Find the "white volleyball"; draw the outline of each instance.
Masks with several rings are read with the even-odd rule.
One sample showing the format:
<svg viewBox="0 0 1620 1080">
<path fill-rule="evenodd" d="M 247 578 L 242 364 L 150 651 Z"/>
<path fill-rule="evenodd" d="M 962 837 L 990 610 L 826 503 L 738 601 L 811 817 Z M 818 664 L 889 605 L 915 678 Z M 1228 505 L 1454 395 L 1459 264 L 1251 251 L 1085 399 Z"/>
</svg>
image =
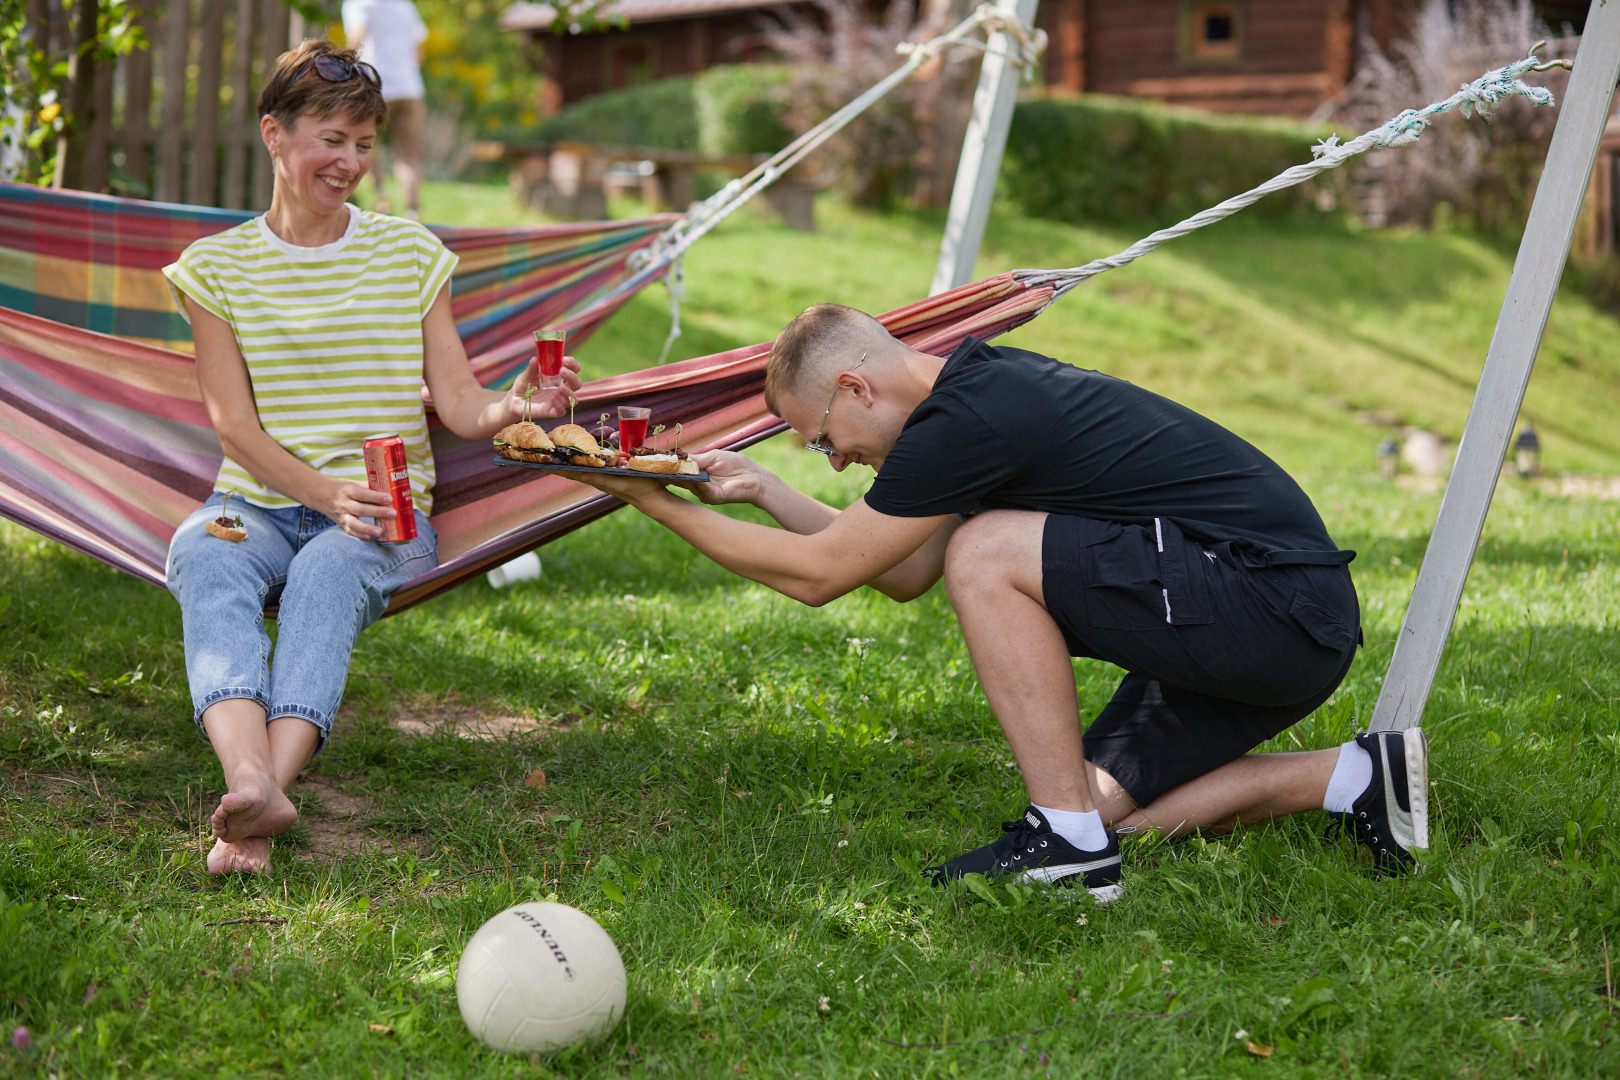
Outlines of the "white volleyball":
<svg viewBox="0 0 1620 1080">
<path fill-rule="evenodd" d="M 466 944 L 457 972 L 457 994 L 461 1015 L 472 1033 L 491 1048 L 504 1052 L 550 1051 L 611 1031 L 624 1013 L 627 980 L 621 956 L 608 933 L 589 915 L 560 903 L 532 902 L 510 907 L 488 920 Z"/>
</svg>

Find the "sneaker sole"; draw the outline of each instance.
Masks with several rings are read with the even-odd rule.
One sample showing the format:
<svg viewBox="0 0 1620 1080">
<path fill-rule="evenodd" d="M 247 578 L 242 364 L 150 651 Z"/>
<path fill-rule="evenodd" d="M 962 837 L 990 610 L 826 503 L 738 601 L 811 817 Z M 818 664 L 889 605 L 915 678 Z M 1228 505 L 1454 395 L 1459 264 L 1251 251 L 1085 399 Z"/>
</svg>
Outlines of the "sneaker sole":
<svg viewBox="0 0 1620 1080">
<path fill-rule="evenodd" d="M 1061 886 L 1069 879 L 1088 872 L 1120 864 L 1120 858 L 1116 856 L 1111 858 L 1088 863 L 1066 864 L 1055 867 L 1041 867 L 1025 870 L 1017 876 L 1017 880 L 1041 884 Z M 1120 899 L 1123 894 L 1123 886 L 1117 883 L 1094 887 L 1085 887 L 1097 904 L 1108 904 Z"/>
<path fill-rule="evenodd" d="M 1403 742 L 1413 842 L 1413 846 L 1425 849 L 1429 847 L 1428 823 L 1429 795 L 1426 737 L 1421 728 L 1413 727 L 1403 732 Z"/>
</svg>

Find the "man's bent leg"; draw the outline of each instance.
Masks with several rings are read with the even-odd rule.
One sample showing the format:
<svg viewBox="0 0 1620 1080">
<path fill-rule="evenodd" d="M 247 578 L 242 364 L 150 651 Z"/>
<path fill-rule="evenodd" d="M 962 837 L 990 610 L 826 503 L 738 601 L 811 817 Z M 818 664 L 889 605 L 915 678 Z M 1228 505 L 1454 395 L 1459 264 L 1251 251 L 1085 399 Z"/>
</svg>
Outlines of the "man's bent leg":
<svg viewBox="0 0 1620 1080">
<path fill-rule="evenodd" d="M 1167 792 L 1145 807 L 1111 823 L 1111 827 L 1161 830 L 1171 837 L 1197 829 L 1223 831 L 1242 824 L 1256 823 L 1308 810 L 1321 810 L 1328 783 L 1340 756 L 1339 748 L 1315 751 L 1260 754 L 1248 754 Z"/>
<path fill-rule="evenodd" d="M 1039 806 L 1068 811 L 1101 810 L 1104 820 L 1122 817 L 1131 809 L 1127 801 L 1102 806 L 1088 779 L 1078 717 L 1078 704 L 1070 653 L 1061 631 L 1044 607 L 1042 588 L 1042 540 L 1047 514 L 1033 512 L 995 511 L 976 516 L 955 532 L 948 549 L 945 568 L 947 584 L 981 686 L 1015 756 L 1032 801 Z M 1126 798 L 1117 785 L 1110 785 L 1112 799 Z"/>
</svg>

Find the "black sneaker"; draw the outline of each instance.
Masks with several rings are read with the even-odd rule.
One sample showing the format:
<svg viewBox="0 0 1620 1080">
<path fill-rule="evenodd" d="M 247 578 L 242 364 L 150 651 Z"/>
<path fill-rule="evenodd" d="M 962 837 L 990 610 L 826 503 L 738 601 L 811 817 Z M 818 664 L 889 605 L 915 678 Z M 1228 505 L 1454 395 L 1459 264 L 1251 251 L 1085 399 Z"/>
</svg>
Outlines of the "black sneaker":
<svg viewBox="0 0 1620 1080">
<path fill-rule="evenodd" d="M 923 869 L 936 885 L 976 872 L 990 878 L 1010 877 L 1064 887 L 1082 883 L 1099 904 L 1112 902 L 1122 896 L 1122 868 L 1118 835 L 1109 830 L 1107 847 L 1097 851 L 1082 851 L 1052 831 L 1051 827 L 1035 806 L 1029 805 L 1021 819 L 1002 823 L 1003 836 L 990 844 L 975 849 L 941 865 Z"/>
<path fill-rule="evenodd" d="M 1419 867 L 1410 849 L 1428 847 L 1428 793 L 1426 739 L 1420 727 L 1403 731 L 1370 732 L 1356 735 L 1356 743 L 1369 753 L 1374 767 L 1370 784 L 1354 802 L 1351 812 L 1338 814 L 1341 825 L 1372 851 L 1377 868 L 1385 874 L 1411 873 Z"/>
</svg>

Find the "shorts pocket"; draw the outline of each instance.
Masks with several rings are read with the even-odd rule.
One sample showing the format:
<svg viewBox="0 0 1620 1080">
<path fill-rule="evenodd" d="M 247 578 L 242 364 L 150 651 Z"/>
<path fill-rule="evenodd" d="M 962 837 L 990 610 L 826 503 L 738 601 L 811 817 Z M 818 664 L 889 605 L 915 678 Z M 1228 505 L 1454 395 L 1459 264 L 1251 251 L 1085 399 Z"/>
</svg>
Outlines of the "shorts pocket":
<svg viewBox="0 0 1620 1080">
<path fill-rule="evenodd" d="M 1357 634 L 1325 607 L 1302 592 L 1296 592 L 1289 609 L 1291 615 L 1319 645 L 1340 653 L 1349 649 Z"/>
<path fill-rule="evenodd" d="M 1159 553 L 1153 536 L 1143 527 L 1111 525 L 1082 549 L 1082 570 L 1086 587 L 1087 622 L 1094 627 L 1140 631 L 1171 628 L 1171 599 L 1161 578 Z"/>
</svg>

